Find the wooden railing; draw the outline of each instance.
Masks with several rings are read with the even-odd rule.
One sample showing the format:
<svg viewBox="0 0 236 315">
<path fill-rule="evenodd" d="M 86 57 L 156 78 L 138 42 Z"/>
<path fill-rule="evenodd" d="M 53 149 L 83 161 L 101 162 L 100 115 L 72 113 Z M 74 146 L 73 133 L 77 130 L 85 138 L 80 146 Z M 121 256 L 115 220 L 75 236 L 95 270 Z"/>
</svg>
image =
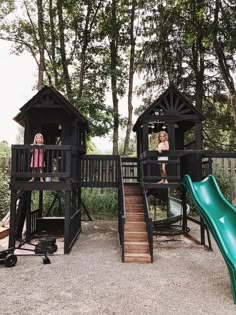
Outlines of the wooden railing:
<svg viewBox="0 0 236 315">
<path fill-rule="evenodd" d="M 148 235 L 149 251 L 151 258 L 151 262 L 153 262 L 153 233 L 152 228 L 153 224 L 152 222 L 152 218 L 149 211 L 149 204 L 148 202 L 146 193 L 144 185 L 141 186 L 142 191 L 142 195 L 144 208 L 144 214 L 146 225 L 146 230 Z"/>
<path fill-rule="evenodd" d="M 11 180 L 23 180 L 26 178 L 30 178 L 33 176 L 37 178 L 42 177 L 46 178 L 49 177 L 52 179 L 67 178 L 71 177 L 71 146 L 65 145 L 44 145 L 40 146 L 34 145 L 13 145 L 12 148 L 11 175 Z M 40 154 L 37 153 L 43 151 L 43 168 L 39 160 Z M 33 166 L 32 163 L 32 158 L 33 160 Z"/>
<path fill-rule="evenodd" d="M 193 169 L 199 166 L 198 179 L 196 180 L 200 180 L 209 174 L 213 172 L 215 160 L 213 157 L 221 156 L 222 154 L 204 150 L 173 150 L 160 154 L 155 151 L 148 151 L 141 153 L 138 165 L 140 177 L 140 182 L 149 182 L 149 183 L 158 181 L 162 178 L 160 174 L 160 164 L 164 162 L 158 161 L 157 156 L 167 156 L 168 158 L 167 166 L 167 175 L 166 179 L 170 181 L 179 182 L 184 174 L 197 169 Z M 199 164 L 195 164 L 195 163 L 191 161 L 186 163 L 186 158 L 190 157 L 196 160 L 193 161 L 198 160 Z M 225 159 L 228 153 L 224 153 Z M 236 178 L 236 174 L 234 174 L 235 179 Z M 169 168 L 171 172 L 168 172 Z"/>
<path fill-rule="evenodd" d="M 126 182 L 137 182 L 138 178 L 138 160 L 137 158 L 127 157 L 123 157 L 121 158 L 122 166 L 122 172 L 123 180 Z"/>
<path fill-rule="evenodd" d="M 36 223 L 37 219 L 39 216 L 39 211 L 40 210 L 36 209 L 32 211 L 31 210 L 30 216 L 31 214 L 30 219 L 31 220 L 30 229 L 31 229 L 30 232 L 32 234 L 36 232 Z"/>
<path fill-rule="evenodd" d="M 163 156 L 168 157 L 168 162 L 167 167 L 168 168 L 172 167 L 171 176 L 169 173 L 167 168 L 167 179 L 173 181 L 180 181 L 181 177 L 180 166 L 180 159 L 185 153 L 182 151 L 173 151 L 167 152 L 160 154 L 156 152 L 158 151 L 145 151 L 147 152 L 143 152 L 140 156 L 139 163 L 139 167 L 140 181 L 145 183 L 150 182 L 156 182 L 164 178 L 160 176 L 160 166 L 163 162 L 162 161 L 158 161 L 157 156 Z"/>
<path fill-rule="evenodd" d="M 122 260 L 124 263 L 124 228 L 126 216 L 125 207 L 124 187 L 124 183 L 122 173 L 122 162 L 120 157 L 119 163 L 119 167 L 118 172 L 119 172 L 120 184 L 118 188 L 118 227 L 119 237 L 121 249 L 122 256 Z"/>
<path fill-rule="evenodd" d="M 113 155 L 86 155 L 79 158 L 80 168 L 81 172 L 80 172 L 78 180 L 81 184 L 81 186 L 86 187 L 118 187 L 121 180 L 119 173 L 120 157 Z"/>
</svg>

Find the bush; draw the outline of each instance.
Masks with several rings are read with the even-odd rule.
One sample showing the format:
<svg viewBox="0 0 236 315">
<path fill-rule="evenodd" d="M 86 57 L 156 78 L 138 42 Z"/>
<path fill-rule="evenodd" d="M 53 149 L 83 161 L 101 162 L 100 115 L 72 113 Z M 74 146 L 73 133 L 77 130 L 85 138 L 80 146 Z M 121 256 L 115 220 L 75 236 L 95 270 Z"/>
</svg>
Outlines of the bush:
<svg viewBox="0 0 236 315">
<path fill-rule="evenodd" d="M 116 189 L 112 189 L 108 188 L 104 189 L 96 188 L 83 188 L 81 197 L 84 204 L 91 217 L 94 219 L 109 220 L 114 219 L 117 217 L 118 205 L 118 193 Z M 84 215 L 84 210 L 83 213 Z"/>
<path fill-rule="evenodd" d="M 9 179 L 8 175 L 2 172 L 2 170 L 0 170 L 0 220 L 3 218 L 10 209 L 10 196 L 9 183 Z"/>
<path fill-rule="evenodd" d="M 227 200 L 228 200 L 231 204 L 234 198 L 234 185 L 232 177 L 224 171 L 223 167 L 218 163 L 214 163 L 213 166 L 213 175 L 215 176 L 219 186 L 223 194 Z"/>
<path fill-rule="evenodd" d="M 55 197 L 57 194 L 57 192 L 51 191 L 44 191 L 43 194 L 43 216 L 47 216 L 49 209 L 52 205 L 53 202 L 53 206 L 48 215 L 49 216 L 64 216 L 64 209 L 60 209 L 60 213 L 58 210 L 58 199 L 56 199 L 56 202 L 54 201 Z M 32 191 L 32 197 L 31 195 L 32 201 L 31 206 L 31 210 L 34 210 L 39 209 L 39 191 Z"/>
</svg>

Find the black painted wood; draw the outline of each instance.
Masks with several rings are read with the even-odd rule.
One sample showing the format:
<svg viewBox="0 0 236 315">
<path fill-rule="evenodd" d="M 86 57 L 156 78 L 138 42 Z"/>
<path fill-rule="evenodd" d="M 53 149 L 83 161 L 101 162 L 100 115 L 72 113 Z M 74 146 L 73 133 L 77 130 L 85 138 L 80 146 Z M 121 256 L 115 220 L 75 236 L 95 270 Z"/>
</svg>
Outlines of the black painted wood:
<svg viewBox="0 0 236 315">
<path fill-rule="evenodd" d="M 42 217 L 43 209 L 43 201 L 44 191 L 51 191 L 64 192 L 67 197 L 65 202 L 72 200 L 73 208 L 75 208 L 76 199 L 80 193 L 78 181 L 81 171 L 81 166 L 78 161 L 81 155 L 86 154 L 86 138 L 89 131 L 88 122 L 86 118 L 59 92 L 51 86 L 45 86 L 28 101 L 25 105 L 21 107 L 18 115 L 13 119 L 25 128 L 24 135 L 24 145 L 12 145 L 12 152 L 11 177 L 10 189 L 15 192 L 21 191 L 26 192 L 30 197 L 32 190 L 40 191 L 38 216 Z M 79 214 L 75 225 L 71 219 L 74 215 L 70 204 L 64 206 L 69 213 L 65 213 L 66 220 L 65 227 L 65 249 L 67 253 L 76 236 L 81 230 L 81 220 Z M 37 169 L 31 169 L 30 164 L 31 158 L 34 153 L 39 147 L 31 145 L 36 133 L 42 133 L 45 140 L 45 145 L 40 146 L 44 151 L 44 161 L 45 165 L 43 170 Z M 30 208 L 31 200 L 27 200 L 28 205 L 24 215 L 27 222 L 27 240 L 31 237 L 31 233 L 34 229 L 34 223 L 35 219 L 31 219 L 36 215 L 32 213 Z M 13 232 L 16 228 L 15 217 L 17 212 L 15 208 L 16 198 L 12 197 L 11 204 L 12 217 L 11 221 L 12 229 Z M 46 180 L 43 182 L 38 181 L 42 176 Z M 28 182 L 32 177 L 36 178 L 34 182 Z M 23 195 L 19 198 L 22 198 L 19 203 L 23 203 Z M 73 194 L 71 198 L 66 195 Z M 12 239 L 14 239 L 14 233 L 12 233 Z"/>
</svg>

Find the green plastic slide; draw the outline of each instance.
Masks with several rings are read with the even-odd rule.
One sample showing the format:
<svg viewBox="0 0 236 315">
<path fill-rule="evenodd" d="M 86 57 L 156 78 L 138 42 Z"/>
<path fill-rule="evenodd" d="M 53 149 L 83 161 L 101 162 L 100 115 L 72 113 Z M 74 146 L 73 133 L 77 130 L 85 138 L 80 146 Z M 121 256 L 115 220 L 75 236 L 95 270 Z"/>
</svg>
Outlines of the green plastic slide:
<svg viewBox="0 0 236 315">
<path fill-rule="evenodd" d="M 191 196 L 196 207 L 216 242 L 222 254 L 227 266 L 229 272 L 234 304 L 236 304 L 236 208 L 225 198 L 220 189 L 214 176 L 210 175 L 200 182 L 192 182 L 190 175 L 185 175 L 182 181 L 182 184 Z"/>
</svg>

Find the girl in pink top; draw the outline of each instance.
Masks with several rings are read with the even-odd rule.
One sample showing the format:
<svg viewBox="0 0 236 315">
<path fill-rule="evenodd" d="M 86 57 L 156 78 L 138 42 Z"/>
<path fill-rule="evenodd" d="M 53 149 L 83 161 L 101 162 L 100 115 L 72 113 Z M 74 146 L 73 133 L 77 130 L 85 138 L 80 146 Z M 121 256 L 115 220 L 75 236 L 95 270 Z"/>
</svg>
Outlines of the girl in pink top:
<svg viewBox="0 0 236 315">
<path fill-rule="evenodd" d="M 37 172 L 38 170 L 41 174 L 43 172 L 44 162 L 44 150 L 42 149 L 31 149 L 32 155 L 30 163 L 30 167 L 32 168 L 33 172 Z M 37 133 L 34 138 L 33 144 L 31 145 L 37 145 L 39 146 L 44 144 L 44 139 L 42 134 L 41 133 Z M 40 182 L 44 182 L 44 180 L 41 176 L 40 178 Z M 32 182 L 36 179 L 33 177 L 31 177 L 33 178 L 29 181 Z"/>
<path fill-rule="evenodd" d="M 158 135 L 158 142 L 156 148 L 156 150 L 160 153 L 162 153 L 164 151 L 168 151 L 169 149 L 168 134 L 164 131 L 160 131 Z M 161 166 L 160 172 L 162 177 L 166 177 L 167 176 L 166 169 L 166 163 L 162 163 Z M 164 156 L 159 156 L 158 159 L 158 161 L 168 161 L 168 157 Z M 163 179 L 157 183 L 163 184 L 167 184 L 168 182 L 168 180 L 167 179 Z"/>
</svg>

